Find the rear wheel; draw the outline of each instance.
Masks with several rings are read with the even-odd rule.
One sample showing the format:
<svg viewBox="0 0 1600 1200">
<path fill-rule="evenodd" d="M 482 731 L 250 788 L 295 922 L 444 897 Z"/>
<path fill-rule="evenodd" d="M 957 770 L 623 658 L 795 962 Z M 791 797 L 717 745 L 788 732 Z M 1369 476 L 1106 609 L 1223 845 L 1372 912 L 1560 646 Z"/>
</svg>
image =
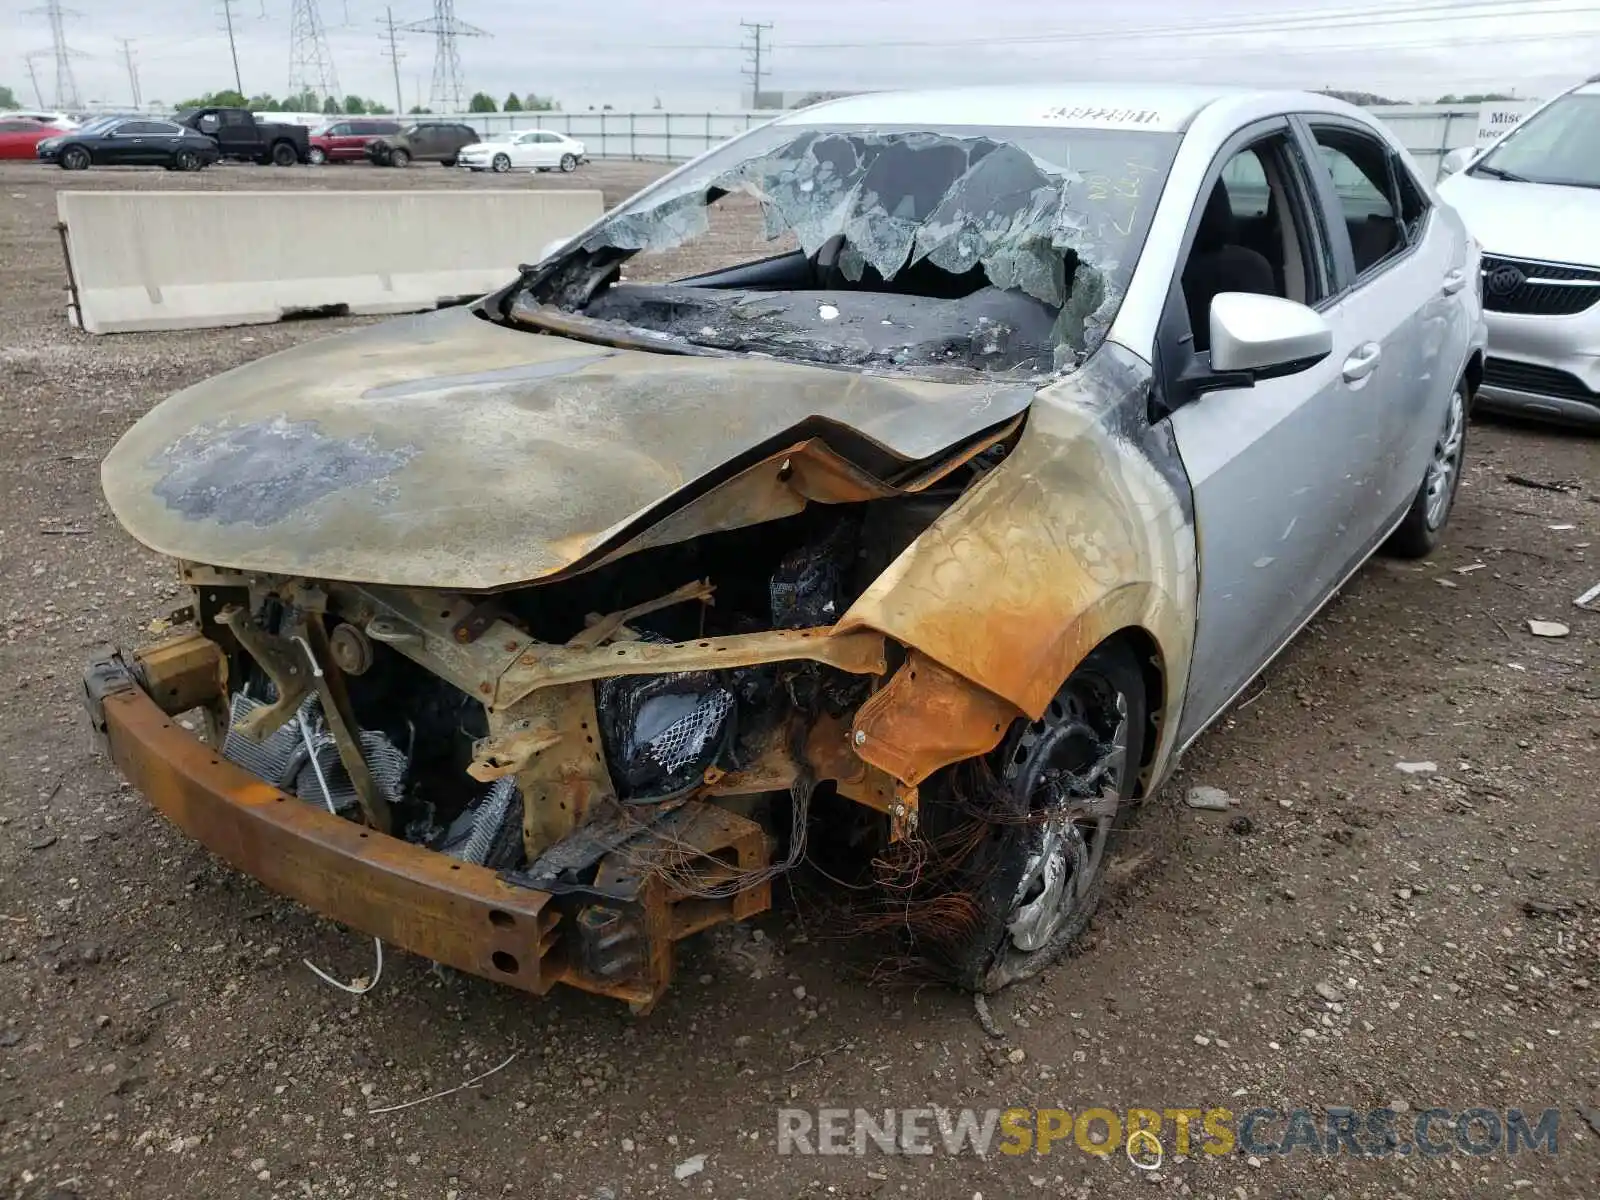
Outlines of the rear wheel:
<svg viewBox="0 0 1600 1200">
<path fill-rule="evenodd" d="M 1113 642 L 1093 651 L 1067 680 L 1038 721 L 1019 721 L 986 763 L 959 765 L 925 793 L 924 820 L 937 853 L 955 846 L 964 857 L 948 878 L 946 901 L 960 893 L 960 902 L 944 909 L 968 912 L 956 931 L 942 930 L 930 950 L 934 965 L 964 989 L 989 993 L 1034 975 L 1061 957 L 1086 928 L 1101 899 L 1112 833 L 1132 801 L 1143 752 L 1147 702 L 1141 669 L 1129 647 Z M 976 809 L 970 797 L 982 790 L 961 785 L 963 766 L 969 775 L 985 778 L 988 794 Z"/>
<path fill-rule="evenodd" d="M 1467 399 L 1465 382 L 1458 382 L 1450 398 L 1443 424 L 1437 436 L 1423 481 L 1407 513 L 1386 544 L 1385 550 L 1400 557 L 1421 558 L 1431 553 L 1439 543 L 1453 507 L 1463 468 L 1467 425 Z"/>
<path fill-rule="evenodd" d="M 62 169 L 72 171 L 85 170 L 90 166 L 91 156 L 85 148 L 78 146 L 69 146 L 60 153 L 59 162 Z"/>
<path fill-rule="evenodd" d="M 308 151 L 307 156 L 307 160 L 310 165 L 324 165 L 328 159 L 326 153 L 322 148 L 313 146 Z"/>
<path fill-rule="evenodd" d="M 400 168 L 407 167 L 411 160 L 411 155 L 406 149 L 397 147 L 390 150 L 387 157 L 389 165 Z"/>
<path fill-rule="evenodd" d="M 299 160 L 298 155 L 293 145 L 287 142 L 278 142 L 271 148 L 271 164 L 281 167 L 288 167 L 296 165 Z"/>
<path fill-rule="evenodd" d="M 174 155 L 172 163 L 173 169 L 184 172 L 191 172 L 200 170 L 203 164 L 201 158 L 194 150 L 180 150 Z"/>
<path fill-rule="evenodd" d="M 562 172 L 569 173 L 575 170 L 578 164 L 576 156 L 569 153 L 563 155 L 560 161 L 560 169 Z"/>
</svg>

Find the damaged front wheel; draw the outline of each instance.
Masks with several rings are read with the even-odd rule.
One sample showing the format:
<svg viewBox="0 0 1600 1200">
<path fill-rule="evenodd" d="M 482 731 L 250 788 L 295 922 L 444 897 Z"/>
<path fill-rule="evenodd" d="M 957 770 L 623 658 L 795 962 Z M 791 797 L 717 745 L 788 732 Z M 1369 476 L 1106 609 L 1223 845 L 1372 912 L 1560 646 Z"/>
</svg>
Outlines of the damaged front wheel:
<svg viewBox="0 0 1600 1200">
<path fill-rule="evenodd" d="M 1140 668 L 1129 648 L 1114 643 L 1098 648 L 1079 666 L 1037 721 L 1019 723 L 983 764 L 963 764 L 931 788 L 924 807 L 936 857 L 954 870 L 945 877 L 962 899 L 941 906 L 946 915 L 960 913 L 959 932 L 944 922 L 942 946 L 932 954 L 955 983 L 971 991 L 992 992 L 1035 974 L 1058 959 L 1086 928 L 1101 898 L 1111 836 L 1133 795 L 1143 748 L 1147 704 Z"/>
</svg>

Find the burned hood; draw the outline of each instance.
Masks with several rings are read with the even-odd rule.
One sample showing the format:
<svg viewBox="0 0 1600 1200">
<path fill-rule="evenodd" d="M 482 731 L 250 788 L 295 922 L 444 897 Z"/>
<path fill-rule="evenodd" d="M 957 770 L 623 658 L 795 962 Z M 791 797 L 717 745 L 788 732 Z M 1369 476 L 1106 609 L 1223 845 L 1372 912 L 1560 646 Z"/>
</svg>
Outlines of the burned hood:
<svg viewBox="0 0 1600 1200">
<path fill-rule="evenodd" d="M 508 328 L 457 309 L 389 322 L 306 345 L 220 375 L 168 398 L 133 426 L 108 455 L 101 474 L 109 504 L 130 535 L 160 553 L 218 566 L 316 578 L 421 587 L 493 589 L 529 582 L 582 565 L 674 511 L 742 463 L 800 437 L 821 437 L 834 451 L 883 477 L 929 463 L 1028 407 L 1033 385 L 1008 381 L 950 384 L 749 358 L 664 355 L 613 348 Z"/>
</svg>

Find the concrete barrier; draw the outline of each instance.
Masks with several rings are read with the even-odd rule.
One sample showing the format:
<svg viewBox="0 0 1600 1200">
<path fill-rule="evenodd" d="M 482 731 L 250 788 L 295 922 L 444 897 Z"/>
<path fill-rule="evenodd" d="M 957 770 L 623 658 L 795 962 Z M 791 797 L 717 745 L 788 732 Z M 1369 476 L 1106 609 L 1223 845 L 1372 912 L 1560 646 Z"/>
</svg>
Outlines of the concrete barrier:
<svg viewBox="0 0 1600 1200">
<path fill-rule="evenodd" d="M 410 192 L 59 192 L 58 200 L 72 292 L 68 319 L 93 334 L 267 323 L 306 313 L 385 314 L 418 311 L 482 295 L 510 282 L 519 263 L 535 258 L 550 241 L 571 236 L 599 217 L 604 207 L 599 190 Z"/>
</svg>

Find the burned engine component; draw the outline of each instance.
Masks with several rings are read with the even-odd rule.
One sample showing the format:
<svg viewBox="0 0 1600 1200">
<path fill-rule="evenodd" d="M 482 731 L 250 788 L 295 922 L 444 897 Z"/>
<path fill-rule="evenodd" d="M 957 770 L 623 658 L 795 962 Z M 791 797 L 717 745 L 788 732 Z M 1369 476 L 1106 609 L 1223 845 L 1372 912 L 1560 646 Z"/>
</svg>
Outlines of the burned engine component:
<svg viewBox="0 0 1600 1200">
<path fill-rule="evenodd" d="M 859 526 L 854 519 L 839 520 L 827 536 L 788 554 L 780 563 L 769 584 L 772 622 L 776 628 L 806 628 L 829 626 L 837 621 L 848 601 L 846 589 Z"/>
<path fill-rule="evenodd" d="M 707 767 L 714 764 L 733 736 L 734 693 L 712 672 L 695 672 L 671 675 L 615 678 L 601 682 L 597 704 L 609 762 L 622 799 L 634 802 L 660 801 L 698 785 Z"/>
<path fill-rule="evenodd" d="M 326 727 L 316 695 L 304 698 L 295 716 L 258 742 L 241 732 L 251 714 L 269 705 L 242 691 L 234 695 L 230 704 L 230 725 L 222 746 L 223 756 L 266 781 L 316 805 L 326 804 L 342 815 L 359 815 L 359 798 L 339 755 L 336 740 Z M 363 757 L 379 791 L 391 805 L 398 804 L 404 796 L 410 757 L 380 731 L 367 729 L 360 732 Z M 329 795 L 322 794 L 324 780 Z"/>
<path fill-rule="evenodd" d="M 329 633 L 329 650 L 334 662 L 344 674 L 355 676 L 362 675 L 372 667 L 374 656 L 372 643 L 361 629 L 350 623 L 341 623 Z"/>
<path fill-rule="evenodd" d="M 522 828 L 523 804 L 514 779 L 506 777 L 494 782 L 480 799 L 463 811 L 446 833 L 439 849 L 462 861 L 499 869 L 515 867 L 524 858 Z"/>
</svg>

